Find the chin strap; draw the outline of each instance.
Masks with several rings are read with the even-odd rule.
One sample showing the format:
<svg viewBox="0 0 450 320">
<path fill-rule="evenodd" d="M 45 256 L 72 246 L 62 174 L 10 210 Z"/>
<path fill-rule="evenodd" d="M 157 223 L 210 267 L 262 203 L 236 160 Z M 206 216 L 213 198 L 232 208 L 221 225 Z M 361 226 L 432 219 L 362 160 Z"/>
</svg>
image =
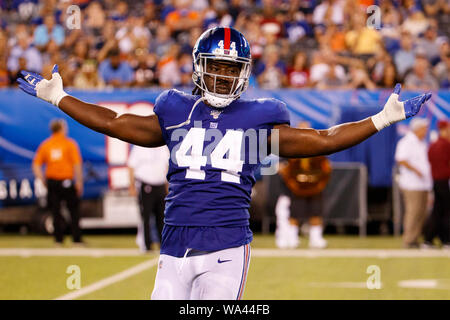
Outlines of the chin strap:
<svg viewBox="0 0 450 320">
<path fill-rule="evenodd" d="M 196 101 L 192 107 L 189 115 L 186 121 L 183 122 L 177 125 L 169 126 L 170 127 L 165 127 L 166 130 L 168 130 L 182 127 L 182 126 L 190 124 L 191 120 L 191 117 L 194 110 L 198 104 L 202 101 L 207 100 L 203 97 L 202 97 Z"/>
</svg>

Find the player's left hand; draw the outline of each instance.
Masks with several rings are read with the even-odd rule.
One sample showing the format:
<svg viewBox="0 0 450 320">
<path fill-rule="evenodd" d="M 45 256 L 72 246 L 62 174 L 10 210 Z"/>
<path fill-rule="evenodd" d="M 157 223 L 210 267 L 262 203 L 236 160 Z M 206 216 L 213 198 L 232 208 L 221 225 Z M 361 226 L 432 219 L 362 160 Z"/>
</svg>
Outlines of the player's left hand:
<svg viewBox="0 0 450 320">
<path fill-rule="evenodd" d="M 16 81 L 19 83 L 19 88 L 31 95 L 35 96 L 53 104 L 58 107 L 59 101 L 68 94 L 63 90 L 63 84 L 62 79 L 58 71 L 58 66 L 54 65 L 52 72 L 52 78 L 49 80 L 44 79 L 42 76 L 33 72 L 25 71 L 20 71 L 24 79 L 20 78 Z"/>
<path fill-rule="evenodd" d="M 426 93 L 404 101 L 399 101 L 399 96 L 401 89 L 401 84 L 397 84 L 395 87 L 393 92 L 390 96 L 382 111 L 371 118 L 373 122 L 378 131 L 392 124 L 397 122 L 411 117 L 417 114 L 424 103 L 430 99 L 432 95 L 430 92 Z"/>
</svg>

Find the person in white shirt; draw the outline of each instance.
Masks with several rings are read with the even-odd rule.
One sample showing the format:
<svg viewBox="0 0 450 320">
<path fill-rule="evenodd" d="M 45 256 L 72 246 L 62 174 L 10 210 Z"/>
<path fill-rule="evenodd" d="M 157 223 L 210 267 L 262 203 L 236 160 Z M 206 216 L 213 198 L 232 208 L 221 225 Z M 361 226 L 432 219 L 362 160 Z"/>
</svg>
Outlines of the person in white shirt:
<svg viewBox="0 0 450 320">
<path fill-rule="evenodd" d="M 168 171 L 169 157 L 169 152 L 166 146 L 155 148 L 147 148 L 138 146 L 134 146 L 131 151 L 128 163 L 130 178 L 130 185 L 129 190 L 131 195 L 137 195 L 138 197 L 142 221 L 145 248 L 146 252 L 151 250 L 152 237 L 150 223 L 150 215 L 154 215 L 159 238 L 160 240 L 164 223 L 164 201 L 167 191 L 167 183 L 166 176 Z"/>
<path fill-rule="evenodd" d="M 403 223 L 403 243 L 406 248 L 414 248 L 418 247 L 418 239 L 421 234 L 422 229 L 426 216 L 428 196 L 432 188 L 432 179 L 430 166 L 427 155 L 427 144 L 425 140 L 430 122 L 424 118 L 414 118 L 410 123 L 410 130 L 397 144 L 395 155 L 395 159 L 399 168 L 399 177 L 398 181 L 400 189 L 404 199 L 405 211 Z"/>
</svg>

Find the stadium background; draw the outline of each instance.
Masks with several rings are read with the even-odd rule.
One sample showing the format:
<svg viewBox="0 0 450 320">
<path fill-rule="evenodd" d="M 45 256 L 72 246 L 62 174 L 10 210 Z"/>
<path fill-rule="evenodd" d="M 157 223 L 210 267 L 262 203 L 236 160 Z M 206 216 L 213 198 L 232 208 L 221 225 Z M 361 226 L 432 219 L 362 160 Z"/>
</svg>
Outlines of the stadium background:
<svg viewBox="0 0 450 320">
<path fill-rule="evenodd" d="M 419 115 L 431 119 L 431 131 L 435 130 L 437 120 L 450 118 L 449 66 L 450 5 L 445 1 L 434 0 L 386 1 L 354 0 L 326 1 L 305 0 L 291 1 L 205 1 L 176 0 L 172 1 L 60 1 L 12 0 L 0 2 L 0 207 L 2 226 L 0 246 L 6 250 L 0 257 L 2 274 L 0 286 L 6 289 L 0 298 L 55 298 L 65 293 L 65 268 L 74 262 L 63 252 L 57 257 L 49 258 L 50 252 L 8 250 L 14 248 L 51 248 L 51 238 L 28 233 L 34 229 L 15 228 L 24 212 L 35 212 L 37 197 L 30 165 L 33 154 L 40 142 L 48 136 L 48 122 L 55 117 L 65 117 L 69 125 L 69 135 L 79 142 L 85 164 L 85 202 L 98 199 L 111 187 L 111 170 L 123 168 L 125 156 L 109 159 L 107 145 L 114 142 L 78 124 L 47 104 L 27 96 L 15 88 L 19 70 L 25 69 L 38 72 L 48 77 L 53 64 L 58 64 L 66 88 L 78 98 L 125 111 L 148 113 L 158 94 L 166 88 L 176 87 L 191 92 L 192 46 L 204 29 L 217 25 L 233 26 L 242 32 L 250 42 L 254 61 L 251 85 L 245 97 L 276 97 L 286 102 L 294 125 L 300 120 L 309 120 L 313 128 L 325 128 L 340 122 L 358 120 L 379 111 L 397 81 L 403 84 L 402 100 L 425 90 L 433 90 L 433 98 Z M 324 256 L 317 260 L 291 255 L 287 263 L 273 251 L 253 260 L 246 298 L 264 299 L 369 298 L 450 298 L 449 257 L 444 252 L 431 257 L 412 254 L 402 258 L 396 255 L 381 264 L 383 252 L 370 258 L 341 259 Z M 393 154 L 397 140 L 406 131 L 407 121 L 386 130 L 358 146 L 331 156 L 331 160 L 364 163 L 368 170 L 368 196 L 369 222 L 375 225 L 366 239 L 349 236 L 329 235 L 330 249 L 366 248 L 388 250 L 402 247 L 399 239 L 392 236 L 392 180 Z M 75 258 L 89 277 L 83 283 L 95 282 L 147 259 L 138 255 L 95 258 L 102 263 L 93 263 L 92 252 L 88 249 Z M 82 298 L 148 298 L 155 270 L 150 268 L 146 271 Z M 98 235 L 93 233 L 86 238 L 91 248 L 136 248 L 133 235 Z M 389 274 L 386 290 L 375 293 L 360 286 L 367 278 L 366 267 L 375 263 Z M 381 11 L 380 29 L 367 28 L 367 8 L 377 4 Z M 272 235 L 257 235 L 254 244 L 256 249 L 275 248 Z M 60 274 L 49 284 L 29 281 L 41 273 L 45 275 Z M 401 289 L 397 283 L 414 279 L 424 288 Z M 267 269 L 287 275 L 265 283 Z M 79 29 L 69 27 L 78 11 L 69 10 L 71 5 L 79 6 Z M 120 81 L 110 81 L 114 60 L 120 68 Z M 352 234 L 353 230 L 327 228 L 327 234 L 346 232 Z M 253 219 L 253 231 L 260 231 L 260 220 Z M 134 286 L 142 290 L 129 290 L 124 292 L 119 286 Z M 330 264 L 343 264 L 330 273 Z M 23 257 L 29 257 L 29 265 L 22 264 Z M 268 290 L 266 286 L 280 286 L 277 290 Z M 295 278 L 293 287 L 286 283 Z M 345 292 L 349 285 L 354 292 Z M 130 146 L 118 146 L 123 151 Z M 403 275 L 398 270 L 406 270 Z"/>
</svg>

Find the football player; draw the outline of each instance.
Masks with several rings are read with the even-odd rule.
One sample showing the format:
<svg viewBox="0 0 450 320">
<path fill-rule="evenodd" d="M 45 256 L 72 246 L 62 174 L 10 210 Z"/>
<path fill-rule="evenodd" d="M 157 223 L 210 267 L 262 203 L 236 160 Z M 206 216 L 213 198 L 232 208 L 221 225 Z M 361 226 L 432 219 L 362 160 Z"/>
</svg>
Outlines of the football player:
<svg viewBox="0 0 450 320">
<path fill-rule="evenodd" d="M 427 93 L 403 102 L 399 101 L 400 85 L 396 86 L 381 112 L 373 116 L 360 121 L 338 125 L 326 130 L 290 128 L 289 114 L 284 103 L 275 99 L 244 99 L 239 97 L 247 89 L 251 72 L 251 56 L 249 43 L 240 32 L 232 28 L 217 27 L 205 31 L 199 38 L 193 50 L 193 79 L 195 86 L 194 92 L 189 94 L 176 90 L 163 91 L 155 102 L 154 115 L 144 117 L 131 114 L 118 115 L 110 109 L 81 101 L 65 92 L 57 66 L 53 70 L 51 79 L 47 80 L 34 73 L 22 71 L 23 79 L 18 80 L 20 88 L 26 92 L 51 103 L 80 123 L 96 131 L 133 144 L 148 147 L 168 146 L 171 156 L 168 175 L 169 193 L 166 199 L 165 218 L 159 262 L 152 299 L 242 299 L 249 267 L 252 233 L 249 227 L 249 206 L 252 187 L 255 181 L 254 172 L 261 163 L 260 151 L 272 147 L 280 157 L 309 157 L 333 153 L 358 144 L 389 125 L 415 115 L 432 94 Z M 251 144 L 243 146 L 252 132 L 267 133 L 265 140 L 258 139 Z"/>
</svg>

